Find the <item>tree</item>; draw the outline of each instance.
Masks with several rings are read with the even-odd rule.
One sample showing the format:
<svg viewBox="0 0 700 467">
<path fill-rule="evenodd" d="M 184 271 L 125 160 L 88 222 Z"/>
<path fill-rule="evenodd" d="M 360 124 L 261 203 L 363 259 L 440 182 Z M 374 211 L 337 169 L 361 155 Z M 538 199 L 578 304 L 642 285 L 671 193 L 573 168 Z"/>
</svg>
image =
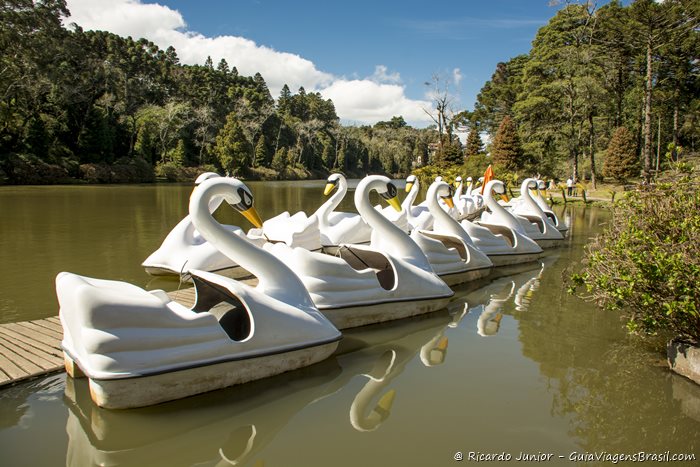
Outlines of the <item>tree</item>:
<svg viewBox="0 0 700 467">
<path fill-rule="evenodd" d="M 452 80 L 437 73 L 433 74 L 431 82 L 426 82 L 425 84 L 432 87 L 430 94 L 436 109 L 430 111 L 424 108 L 424 112 L 435 122 L 438 133 L 437 149 L 435 157 L 437 161 L 441 162 L 446 159 L 444 152 L 453 142 L 453 120 L 456 113 L 453 107 L 453 102 L 455 98 L 451 90 Z M 452 148 L 449 148 L 450 153 L 448 158 L 453 158 L 454 152 Z"/>
<path fill-rule="evenodd" d="M 546 160 L 557 158 L 568 160 L 571 169 L 566 171 L 573 174 L 576 180 L 579 176 L 579 164 L 584 142 L 585 126 L 591 123 L 596 112 L 596 98 L 599 94 L 595 47 L 592 42 L 596 24 L 594 6 L 574 4 L 567 4 L 537 33 L 530 56 L 523 73 L 523 95 L 513 107 L 516 118 L 521 122 L 526 137 L 524 146 L 529 154 L 537 160 L 539 170 L 551 171 L 552 167 L 546 167 Z"/>
<path fill-rule="evenodd" d="M 290 114 L 291 109 L 292 95 L 289 88 L 287 84 L 284 84 L 281 90 L 280 95 L 277 102 L 277 110 L 280 115 Z"/>
<path fill-rule="evenodd" d="M 523 89 L 523 69 L 530 57 L 526 55 L 519 55 L 506 62 L 499 62 L 490 80 L 486 82 L 478 94 L 471 120 L 492 135 L 497 131 L 497 127 L 506 115 L 513 116 L 512 109 Z"/>
<path fill-rule="evenodd" d="M 466 143 L 465 154 L 466 159 L 482 154 L 483 150 L 483 144 L 477 127 L 472 125 L 472 129 L 469 133 Z"/>
<path fill-rule="evenodd" d="M 253 167 L 265 165 L 265 163 L 267 160 L 267 149 L 266 145 L 265 136 L 261 135 L 258 140 L 255 149 L 255 151 Z"/>
<path fill-rule="evenodd" d="M 506 115 L 503 119 L 494 138 L 491 153 L 492 160 L 497 167 L 509 171 L 516 171 L 524 166 L 523 153 L 517 131 L 516 125 L 510 117 Z"/>
<path fill-rule="evenodd" d="M 287 148 L 279 148 L 275 153 L 272 160 L 271 164 L 271 168 L 279 173 L 285 170 L 287 166 Z"/>
<path fill-rule="evenodd" d="M 636 149 L 636 145 L 632 134 L 624 127 L 620 127 L 616 129 L 609 143 L 603 167 L 603 172 L 604 176 L 612 178 L 622 182 L 631 177 L 639 175 L 639 164 Z"/>
<path fill-rule="evenodd" d="M 226 123 L 222 129 L 218 133 L 213 151 L 222 167 L 226 172 L 232 175 L 238 175 L 242 173 L 244 168 L 249 162 L 251 152 L 251 148 L 237 119 L 233 112 L 227 118 Z"/>
</svg>

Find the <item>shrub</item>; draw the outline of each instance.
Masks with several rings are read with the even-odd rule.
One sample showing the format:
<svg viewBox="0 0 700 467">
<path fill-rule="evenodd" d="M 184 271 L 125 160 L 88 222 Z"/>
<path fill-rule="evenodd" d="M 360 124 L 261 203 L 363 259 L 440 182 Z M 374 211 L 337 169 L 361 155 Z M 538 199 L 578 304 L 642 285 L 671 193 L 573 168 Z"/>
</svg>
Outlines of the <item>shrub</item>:
<svg viewBox="0 0 700 467">
<path fill-rule="evenodd" d="M 639 189 L 613 205 L 613 220 L 607 228 L 587 249 L 582 273 L 572 275 L 572 292 L 583 286 L 598 303 L 608 308 L 621 310 L 628 320 L 629 331 L 653 334 L 663 330 L 669 330 L 678 335 L 700 341 L 700 294 L 697 289 L 700 276 L 700 195 L 697 177 L 692 184 L 686 177 L 685 183 L 665 184 Z"/>
</svg>

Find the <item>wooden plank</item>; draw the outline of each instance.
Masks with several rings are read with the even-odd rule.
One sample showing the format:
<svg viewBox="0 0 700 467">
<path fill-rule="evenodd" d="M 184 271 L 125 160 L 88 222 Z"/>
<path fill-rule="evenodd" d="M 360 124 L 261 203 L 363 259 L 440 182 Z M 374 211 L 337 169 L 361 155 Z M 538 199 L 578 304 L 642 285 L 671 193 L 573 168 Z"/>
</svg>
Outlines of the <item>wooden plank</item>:
<svg viewBox="0 0 700 467">
<path fill-rule="evenodd" d="M 29 323 L 21 322 L 19 323 L 8 323 L 0 326 L 0 329 L 4 329 L 29 337 L 34 340 L 40 342 L 50 345 L 53 347 L 59 346 L 63 337 L 53 332 L 50 332 L 40 327 L 33 326 Z"/>
<path fill-rule="evenodd" d="M 16 361 L 17 364 L 31 372 L 36 372 L 35 366 L 39 368 L 39 370 L 50 370 L 55 368 L 61 364 L 62 360 L 55 356 L 47 354 L 28 344 L 19 340 L 11 340 L 13 341 L 4 340 L 1 345 L 13 352 L 16 356 L 20 356 L 30 364 L 30 366 L 24 366 L 21 361 Z"/>
<path fill-rule="evenodd" d="M 14 380 L 26 377 L 30 374 L 24 370 L 11 361 L 9 357 L 4 354 L 6 353 L 10 354 L 0 345 L 0 368 L 2 368 L 2 373 L 6 374 L 10 380 Z"/>
<path fill-rule="evenodd" d="M 12 380 L 5 372 L 0 369 L 0 386 L 10 383 Z"/>
<path fill-rule="evenodd" d="M 48 338 L 61 340 L 63 337 L 62 329 L 60 332 L 52 329 L 49 329 L 43 326 L 40 326 L 33 322 L 21 322 L 17 323 L 12 323 L 19 327 L 25 328 L 44 335 L 48 337 Z"/>
<path fill-rule="evenodd" d="M 44 370 L 27 359 L 24 356 L 17 353 L 12 349 L 8 347 L 6 342 L 0 342 L 0 355 L 3 355 L 7 360 L 7 367 L 3 366 L 5 368 L 9 370 L 9 375 L 16 379 L 37 374 Z"/>
<path fill-rule="evenodd" d="M 27 322 L 26 323 L 36 326 L 41 327 L 50 331 L 57 333 L 62 336 L 63 331 L 62 326 L 60 322 L 57 323 L 53 321 L 46 319 L 41 320 L 35 320 Z"/>
<path fill-rule="evenodd" d="M 193 305 L 196 297 L 195 290 L 192 286 L 190 288 L 178 290 L 176 291 L 168 292 L 168 296 L 173 300 L 185 306 L 189 307 Z"/>
<path fill-rule="evenodd" d="M 17 332 L 10 328 L 2 326 L 0 329 L 0 338 L 3 337 L 9 340 L 18 340 L 36 348 L 39 353 L 51 355 L 62 358 L 63 353 L 60 347 L 60 341 L 54 339 L 50 342 L 46 342 L 43 340 L 38 340 L 32 335 L 23 333 Z M 40 337 L 43 336 L 39 334 Z"/>
<path fill-rule="evenodd" d="M 59 325 L 60 327 L 61 325 L 60 318 L 57 316 L 51 316 L 53 317 L 46 318 L 45 321 L 48 321 Z"/>
</svg>

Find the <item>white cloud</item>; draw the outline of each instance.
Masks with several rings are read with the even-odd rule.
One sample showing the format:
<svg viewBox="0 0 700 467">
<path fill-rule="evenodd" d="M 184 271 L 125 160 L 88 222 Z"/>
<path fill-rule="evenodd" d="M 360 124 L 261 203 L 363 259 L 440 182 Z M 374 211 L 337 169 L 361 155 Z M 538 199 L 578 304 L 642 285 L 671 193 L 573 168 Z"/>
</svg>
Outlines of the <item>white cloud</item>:
<svg viewBox="0 0 700 467">
<path fill-rule="evenodd" d="M 455 68 L 454 70 L 453 68 L 452 78 L 455 86 L 459 86 L 459 85 L 463 78 L 463 76 L 460 69 L 459 68 Z"/>
<path fill-rule="evenodd" d="M 377 65 L 373 75 L 365 79 L 348 80 L 317 69 L 314 63 L 296 54 L 278 51 L 245 38 L 231 35 L 208 37 L 196 32 L 188 31 L 185 20 L 179 12 L 168 7 L 153 3 L 143 3 L 139 0 L 66 0 L 71 15 L 65 23 L 75 23 L 87 30 L 106 30 L 122 36 L 130 36 L 136 39 L 144 37 L 164 49 L 172 45 L 176 50 L 180 61 L 185 64 L 203 64 L 209 55 L 215 64 L 222 58 L 244 75 L 252 75 L 259 71 L 263 76 L 273 96 L 277 97 L 283 85 L 287 84 L 293 92 L 302 86 L 308 91 L 320 91 L 325 98 L 333 99 L 338 115 L 342 120 L 372 124 L 380 120 L 387 120 L 396 115 L 402 115 L 408 123 L 422 127 L 431 121 L 421 109 L 431 107 L 431 102 L 412 100 L 406 97 L 405 88 L 399 85 L 401 79 L 399 73 L 390 73 L 385 65 Z"/>
<path fill-rule="evenodd" d="M 377 83 L 400 83 L 401 81 L 400 75 L 398 72 L 392 73 L 388 73 L 388 68 L 383 65 L 376 65 L 374 74 L 369 79 Z"/>
<path fill-rule="evenodd" d="M 431 102 L 408 99 L 405 95 L 403 85 L 378 83 L 368 79 L 360 80 L 354 80 L 336 79 L 328 86 L 320 91 L 324 98 L 328 98 L 333 101 L 340 117 L 346 121 L 365 123 L 373 123 L 380 120 L 388 120 L 394 116 L 402 116 L 409 123 L 414 124 L 432 122 L 422 109 L 431 109 Z"/>
</svg>

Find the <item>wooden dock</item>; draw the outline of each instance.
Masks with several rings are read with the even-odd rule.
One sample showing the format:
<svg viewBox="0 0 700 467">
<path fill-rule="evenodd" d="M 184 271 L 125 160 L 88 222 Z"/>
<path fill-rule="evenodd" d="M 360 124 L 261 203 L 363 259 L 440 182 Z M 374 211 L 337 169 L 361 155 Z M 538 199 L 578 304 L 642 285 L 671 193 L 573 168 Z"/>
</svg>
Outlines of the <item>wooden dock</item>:
<svg viewBox="0 0 700 467">
<path fill-rule="evenodd" d="M 61 348 L 61 342 L 63 334 L 60 319 L 56 316 L 44 319 L 13 323 L 0 324 L 0 387 L 24 380 L 55 372 L 64 371 L 63 352 Z M 189 288 L 167 293 L 171 298 L 186 306 L 192 306 L 195 297 L 194 288 Z"/>
<path fill-rule="evenodd" d="M 60 345 L 62 337 L 62 327 L 57 316 L 45 319 L 0 325 L 0 386 L 41 375 L 61 370 L 63 366 L 63 355 Z"/>
</svg>

